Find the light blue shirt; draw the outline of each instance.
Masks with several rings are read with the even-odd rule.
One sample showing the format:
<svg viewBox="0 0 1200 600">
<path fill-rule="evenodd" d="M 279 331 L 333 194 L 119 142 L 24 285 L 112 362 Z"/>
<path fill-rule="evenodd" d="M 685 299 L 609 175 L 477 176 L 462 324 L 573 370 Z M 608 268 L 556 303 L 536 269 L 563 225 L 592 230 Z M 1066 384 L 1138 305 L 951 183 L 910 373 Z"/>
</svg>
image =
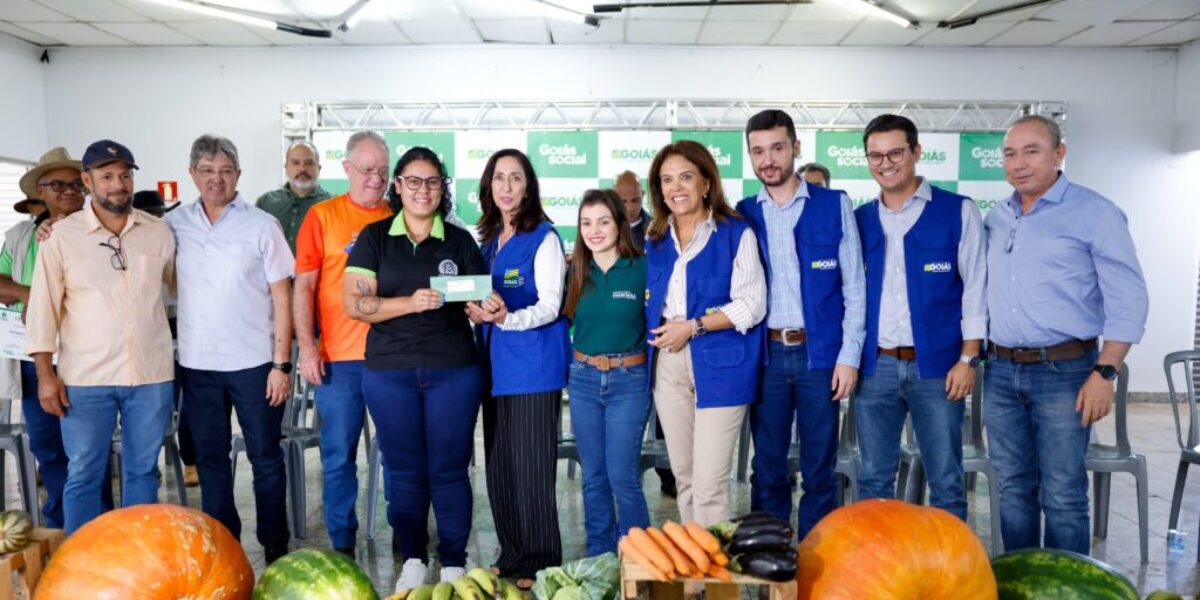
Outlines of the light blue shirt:
<svg viewBox="0 0 1200 600">
<path fill-rule="evenodd" d="M 1014 192 L 1007 202 L 998 204 L 986 217 L 988 279 L 987 292 L 991 339 L 1002 346 L 1040 348 L 1074 339 L 1087 340 L 1100 336 L 1111 341 L 1138 343 L 1143 336 L 1148 312 L 1148 293 L 1124 213 L 1111 201 L 1089 189 L 1069 182 L 1064 173 L 1027 214 L 1022 215 L 1019 195 Z"/>
<path fill-rule="evenodd" d="M 800 272 L 793 231 L 803 213 L 806 200 L 810 198 L 807 183 L 801 179 L 794 197 L 781 208 L 772 200 L 765 186 L 760 189 L 756 199 L 762 205 L 768 238 L 770 273 L 768 300 L 767 325 L 770 329 L 804 328 L 803 304 L 800 295 Z M 839 245 L 839 266 L 842 278 L 844 311 L 842 326 L 844 339 L 836 363 L 857 368 L 860 364 L 865 331 L 866 294 L 864 265 L 858 232 L 853 213 L 853 205 L 848 195 L 841 193 L 842 236 Z"/>
<path fill-rule="evenodd" d="M 168 213 L 166 221 L 176 237 L 177 312 L 179 363 L 186 368 L 217 371 L 235 371 L 263 365 L 273 360 L 273 308 L 269 285 L 293 275 L 294 258 L 278 221 L 268 213 L 245 202 L 239 194 L 221 213 L 214 224 L 210 222 L 199 200 Z"/>
<path fill-rule="evenodd" d="M 915 196 L 905 199 L 899 211 L 891 211 L 882 201 L 881 196 L 876 196 L 881 224 L 887 243 L 880 309 L 878 346 L 885 348 L 910 347 L 914 345 L 910 308 L 908 300 L 907 275 L 905 257 L 904 238 L 923 213 L 925 206 L 933 199 L 931 185 L 921 177 Z M 983 340 L 987 329 L 987 316 L 985 300 L 986 262 L 982 232 L 982 218 L 977 205 L 969 199 L 963 199 L 961 214 L 962 224 L 957 254 L 958 272 L 963 281 L 961 333 L 964 340 Z"/>
</svg>

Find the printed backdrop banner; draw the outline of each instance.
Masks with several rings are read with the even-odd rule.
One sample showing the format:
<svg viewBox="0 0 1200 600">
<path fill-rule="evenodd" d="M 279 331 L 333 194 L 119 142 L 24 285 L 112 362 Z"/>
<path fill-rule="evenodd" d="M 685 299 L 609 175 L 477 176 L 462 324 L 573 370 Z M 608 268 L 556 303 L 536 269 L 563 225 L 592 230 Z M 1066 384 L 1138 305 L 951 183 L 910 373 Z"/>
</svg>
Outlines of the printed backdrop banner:
<svg viewBox="0 0 1200 600">
<path fill-rule="evenodd" d="M 629 169 L 644 181 L 656 154 L 665 144 L 684 139 L 697 141 L 708 149 L 719 168 L 723 188 L 731 203 L 759 191 L 761 185 L 755 176 L 743 133 L 738 130 L 659 130 L 655 131 L 533 130 L 390 131 L 383 133 L 392 154 L 392 163 L 413 146 L 429 147 L 443 160 L 453 181 L 451 187 L 457 216 L 468 224 L 474 224 L 481 214 L 479 195 L 480 178 L 490 155 L 503 148 L 516 148 L 526 152 L 539 178 L 543 206 L 559 230 L 569 251 L 573 247 L 577 229 L 577 212 L 580 199 L 587 188 L 610 187 L 615 176 Z M 944 189 L 972 197 L 985 212 L 1012 192 L 1004 178 L 1002 159 L 1002 132 L 922 133 L 922 153 L 917 172 Z M 875 198 L 879 190 L 868 169 L 860 131 L 814 131 L 798 131 L 802 151 L 796 165 L 814 161 L 830 168 L 833 188 L 845 190 L 857 206 Z M 332 193 L 342 193 L 349 188 L 342 164 L 349 131 L 320 131 L 313 136 L 323 162 L 320 184 Z"/>
</svg>

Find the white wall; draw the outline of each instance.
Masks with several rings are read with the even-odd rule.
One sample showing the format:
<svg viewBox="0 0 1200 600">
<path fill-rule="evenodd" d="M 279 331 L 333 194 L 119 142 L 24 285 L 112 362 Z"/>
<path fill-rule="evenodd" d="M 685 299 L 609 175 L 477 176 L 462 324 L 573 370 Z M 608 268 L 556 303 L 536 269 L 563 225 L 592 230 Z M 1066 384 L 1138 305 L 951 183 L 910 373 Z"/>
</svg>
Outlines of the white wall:
<svg viewBox="0 0 1200 600">
<path fill-rule="evenodd" d="M 1186 171 L 1185 157 L 1171 153 L 1176 97 L 1176 52 L 1123 49 L 823 49 L 623 47 L 619 48 L 472 47 L 439 48 L 237 49 L 71 49 L 56 51 L 46 76 L 47 89 L 75 89 L 75 94 L 47 94 L 48 137 L 79 147 L 107 135 L 129 144 L 142 166 L 140 188 L 158 179 L 179 179 L 184 199 L 195 196 L 185 172 L 190 141 L 205 131 L 228 135 L 240 146 L 244 172 L 241 188 L 253 196 L 281 182 L 279 105 L 284 101 L 315 100 L 677 98 L 914 99 L 1042 99 L 1068 101 L 1069 170 L 1072 180 L 1104 192 L 1126 210 L 1151 292 L 1151 315 L 1147 336 L 1130 357 L 1134 391 L 1164 391 L 1160 358 L 1167 352 L 1191 347 L 1196 286 L 1196 179 Z"/>
<path fill-rule="evenodd" d="M 1174 138 L 1173 149 L 1177 152 L 1200 151 L 1200 41 L 1192 43 L 1180 50 L 1178 57 L 1176 105 L 1176 130 Z"/>
<path fill-rule="evenodd" d="M 47 149 L 47 144 L 43 76 L 43 65 L 38 61 L 42 49 L 0 33 L 0 68 L 5 88 L 0 94 L 0 157 L 30 162 L 35 162 Z"/>
</svg>

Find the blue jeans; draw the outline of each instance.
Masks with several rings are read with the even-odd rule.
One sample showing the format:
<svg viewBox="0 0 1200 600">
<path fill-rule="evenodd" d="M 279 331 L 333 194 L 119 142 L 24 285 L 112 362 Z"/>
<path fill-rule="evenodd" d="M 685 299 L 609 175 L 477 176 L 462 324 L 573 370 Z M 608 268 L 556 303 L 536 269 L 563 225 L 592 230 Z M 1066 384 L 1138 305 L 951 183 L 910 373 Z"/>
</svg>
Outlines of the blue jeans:
<svg viewBox="0 0 1200 600">
<path fill-rule="evenodd" d="M 224 525 L 239 540 L 242 526 L 235 502 L 231 456 L 232 440 L 231 411 L 236 410 L 252 472 L 256 514 L 256 532 L 258 541 L 265 546 L 285 545 L 290 537 L 286 519 L 286 499 L 287 483 L 281 430 L 284 406 L 271 407 L 265 397 L 267 382 L 272 366 L 268 363 L 255 367 L 234 371 L 216 371 L 184 368 L 184 402 L 191 421 L 197 469 L 201 488 L 202 509 Z"/>
<path fill-rule="evenodd" d="M 642 442 L 652 401 L 647 386 L 648 368 L 646 364 L 603 371 L 574 359 L 570 365 L 569 391 L 571 424 L 582 468 L 587 554 L 591 556 L 616 551 L 618 539 L 632 527 L 647 527 L 650 522 L 640 474 L 640 461 Z"/>
<path fill-rule="evenodd" d="M 59 418 L 44 411 L 38 399 L 38 381 L 34 362 L 21 361 L 22 403 L 22 414 L 30 444 L 47 496 L 42 508 L 45 527 L 62 529 L 63 525 L 63 493 L 68 473 L 68 459 L 63 444 Z M 113 496 L 111 479 L 105 476 L 100 483 L 102 512 L 113 509 Z M 106 461 L 105 471 L 109 469 Z"/>
<path fill-rule="evenodd" d="M 388 505 L 388 519 L 394 530 L 401 553 L 407 559 L 418 559 L 428 563 L 428 513 L 431 502 L 436 517 L 438 538 L 437 551 L 443 567 L 465 567 L 471 526 L 473 499 L 468 470 L 474 445 L 474 431 L 483 388 L 480 368 L 474 365 L 462 368 L 362 370 L 362 390 L 372 417 L 377 425 L 379 440 L 391 489 Z"/>
<path fill-rule="evenodd" d="M 985 375 L 983 418 L 988 432 L 989 454 L 997 474 L 1000 497 L 1001 530 L 1006 551 L 1040 546 L 1042 515 L 1045 519 L 1045 546 L 1089 554 L 1091 542 L 1086 457 L 1090 428 L 1080 425 L 1081 415 L 1074 410 L 1078 392 L 1091 373 L 1097 354 L 1094 349 L 1078 359 L 1034 364 L 1017 364 L 1008 359 L 992 356 Z"/>
<path fill-rule="evenodd" d="M 323 515 L 333 548 L 355 548 L 358 525 L 356 505 L 359 488 L 356 464 L 359 441 L 362 435 L 366 408 L 362 383 L 364 360 L 351 361 L 337 361 L 325 363 L 325 374 L 315 392 L 316 404 L 321 417 L 320 451 L 322 462 L 323 492 Z"/>
<path fill-rule="evenodd" d="M 862 465 L 858 481 L 860 498 L 894 498 L 896 490 L 895 480 L 899 463 L 901 438 L 907 414 L 911 414 L 917 441 L 930 488 L 930 505 L 944 509 L 965 521 L 967 509 L 963 479 L 962 452 L 962 430 L 965 407 L 963 401 L 947 400 L 946 377 L 920 378 L 916 361 L 902 361 L 888 355 L 879 354 L 874 375 L 863 379 L 854 401 Z"/>
<path fill-rule="evenodd" d="M 173 407 L 173 381 L 135 386 L 66 386 L 70 404 L 64 417 L 60 419 L 63 444 L 68 457 L 68 474 L 64 489 L 64 525 L 68 536 L 102 512 L 101 485 L 109 480 L 108 464 L 112 440 L 119 413 L 122 429 L 123 507 L 157 502 L 158 480 L 157 462 Z"/>
<path fill-rule="evenodd" d="M 799 436 L 803 495 L 800 500 L 796 527 L 798 539 L 802 539 L 817 522 L 836 507 L 836 488 L 834 473 L 837 458 L 839 403 L 832 401 L 832 369 L 808 369 L 807 344 L 788 346 L 772 340 L 768 344 L 769 363 L 763 373 L 760 399 L 750 406 L 750 419 L 755 451 L 752 462 L 751 510 L 766 510 L 790 522 L 792 506 L 792 486 L 788 461 L 794 423 Z"/>
</svg>

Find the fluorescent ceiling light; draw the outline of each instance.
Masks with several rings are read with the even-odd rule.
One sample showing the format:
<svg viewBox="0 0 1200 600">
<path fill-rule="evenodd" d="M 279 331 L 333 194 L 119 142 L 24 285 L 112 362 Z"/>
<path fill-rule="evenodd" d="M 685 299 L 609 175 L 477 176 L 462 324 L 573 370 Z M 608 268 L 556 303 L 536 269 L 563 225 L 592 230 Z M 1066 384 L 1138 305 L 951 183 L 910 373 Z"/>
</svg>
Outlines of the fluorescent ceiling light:
<svg viewBox="0 0 1200 600">
<path fill-rule="evenodd" d="M 889 9 L 866 0 L 837 0 L 840 4 L 857 9 L 865 14 L 885 19 L 905 28 L 912 28 L 917 26 L 917 23 Z"/>
<path fill-rule="evenodd" d="M 144 0 L 152 3 L 174 8 L 263 28 L 282 31 L 312 37 L 331 37 L 330 30 L 308 28 L 258 17 L 222 7 L 217 6 L 198 0 Z"/>
<path fill-rule="evenodd" d="M 354 26 L 362 19 L 366 12 L 366 8 L 370 4 L 371 0 L 359 0 L 347 10 L 345 14 L 347 15 L 343 24 L 339 26 L 339 30 L 346 31 Z"/>
</svg>

